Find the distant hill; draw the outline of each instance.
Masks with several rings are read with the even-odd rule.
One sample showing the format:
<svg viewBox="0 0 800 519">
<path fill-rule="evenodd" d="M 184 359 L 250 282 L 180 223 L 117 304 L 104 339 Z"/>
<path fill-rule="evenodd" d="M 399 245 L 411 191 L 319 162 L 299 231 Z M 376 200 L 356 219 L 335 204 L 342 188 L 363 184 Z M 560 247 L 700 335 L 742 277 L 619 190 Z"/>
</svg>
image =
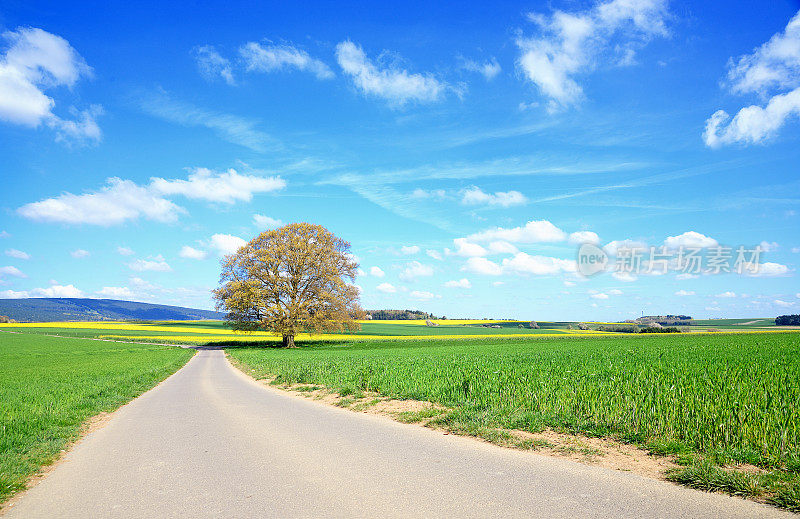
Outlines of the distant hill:
<svg viewBox="0 0 800 519">
<path fill-rule="evenodd" d="M 21 322 L 84 321 L 123 320 L 180 320 L 223 319 L 225 315 L 218 312 L 165 305 L 106 299 L 70 298 L 27 298 L 25 299 L 0 299 L 0 314 Z"/>
</svg>

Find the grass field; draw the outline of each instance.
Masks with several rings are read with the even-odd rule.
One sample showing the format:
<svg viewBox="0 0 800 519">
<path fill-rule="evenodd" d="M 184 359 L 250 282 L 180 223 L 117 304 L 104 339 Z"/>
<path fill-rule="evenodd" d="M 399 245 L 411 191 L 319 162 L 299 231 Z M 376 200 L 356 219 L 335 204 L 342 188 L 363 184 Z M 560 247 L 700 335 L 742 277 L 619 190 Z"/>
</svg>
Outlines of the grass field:
<svg viewBox="0 0 800 519">
<path fill-rule="evenodd" d="M 172 347 L 93 341 L 25 334 L 0 333 L 0 503 L 25 485 L 26 479 L 57 458 L 63 448 L 78 436 L 82 426 L 89 418 L 102 412 L 111 411 L 152 387 L 182 366 L 192 356 L 193 351 Z"/>
<path fill-rule="evenodd" d="M 397 398 L 431 401 L 453 409 L 436 420 L 438 424 L 458 432 L 491 437 L 498 428 L 536 432 L 548 427 L 559 431 L 617 438 L 643 446 L 655 453 L 675 455 L 685 468 L 671 477 L 691 486 L 767 498 L 776 504 L 798 511 L 800 498 L 800 333 L 735 334 L 579 337 L 468 341 L 408 341 L 355 343 L 346 348 L 336 344 L 293 350 L 235 347 L 228 350 L 231 357 L 255 370 L 253 374 L 260 377 L 277 376 L 277 383 L 315 383 L 350 394 L 368 390 Z M 761 468 L 750 473 L 720 469 L 731 464 L 748 464 Z"/>
</svg>

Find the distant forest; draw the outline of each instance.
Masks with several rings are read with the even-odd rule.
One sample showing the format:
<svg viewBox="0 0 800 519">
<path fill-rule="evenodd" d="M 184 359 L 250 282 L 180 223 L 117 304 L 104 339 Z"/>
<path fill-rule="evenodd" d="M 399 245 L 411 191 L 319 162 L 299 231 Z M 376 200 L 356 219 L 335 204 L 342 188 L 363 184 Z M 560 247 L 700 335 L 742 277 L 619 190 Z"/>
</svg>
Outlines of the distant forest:
<svg viewBox="0 0 800 519">
<path fill-rule="evenodd" d="M 775 319 L 775 324 L 779 326 L 800 326 L 800 315 L 784 315 L 780 316 Z"/>
<path fill-rule="evenodd" d="M 438 317 L 433 314 L 414 310 L 367 310 L 366 312 L 373 320 L 404 320 L 437 319 L 446 319 L 446 316 Z"/>
</svg>

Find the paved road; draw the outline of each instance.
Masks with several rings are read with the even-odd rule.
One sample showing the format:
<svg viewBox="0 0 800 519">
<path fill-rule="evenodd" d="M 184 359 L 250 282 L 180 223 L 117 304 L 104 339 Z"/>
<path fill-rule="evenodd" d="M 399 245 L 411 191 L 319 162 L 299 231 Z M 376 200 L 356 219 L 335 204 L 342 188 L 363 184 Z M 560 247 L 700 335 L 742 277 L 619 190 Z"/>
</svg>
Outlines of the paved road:
<svg viewBox="0 0 800 519">
<path fill-rule="evenodd" d="M 350 412 L 263 387 L 243 375 L 226 361 L 222 351 L 200 351 L 182 370 L 151 391 L 119 410 L 107 425 L 87 435 L 41 483 L 27 492 L 8 512 L 8 518 L 167 517 L 549 517 L 758 517 L 789 516 L 769 507 L 726 496 L 708 494 L 628 474 L 519 451 L 514 451 L 374 416 Z"/>
</svg>

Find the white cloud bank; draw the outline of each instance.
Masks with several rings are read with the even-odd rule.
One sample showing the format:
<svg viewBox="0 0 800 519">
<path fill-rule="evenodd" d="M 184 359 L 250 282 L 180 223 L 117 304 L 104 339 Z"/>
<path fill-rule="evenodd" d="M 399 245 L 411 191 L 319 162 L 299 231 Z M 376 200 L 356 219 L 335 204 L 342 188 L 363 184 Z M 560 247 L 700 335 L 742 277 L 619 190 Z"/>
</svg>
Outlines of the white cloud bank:
<svg viewBox="0 0 800 519">
<path fill-rule="evenodd" d="M 532 13 L 527 16 L 539 28 L 539 37 L 518 36 L 516 42 L 521 53 L 516 64 L 525 78 L 535 84 L 543 95 L 550 99 L 549 106 L 551 110 L 578 103 L 583 97 L 583 90 L 574 77 L 591 71 L 604 60 L 617 65 L 629 65 L 634 63 L 636 49 L 653 37 L 669 35 L 664 22 L 667 17 L 666 0 L 612 0 L 597 3 L 590 9 L 575 13 L 556 11 L 550 16 Z M 616 52 L 616 56 L 610 55 L 610 51 Z"/>
<path fill-rule="evenodd" d="M 45 94 L 45 90 L 64 86 L 71 88 L 83 77 L 90 77 L 92 71 L 85 61 L 65 39 L 37 28 L 18 28 L 17 30 L 4 32 L 1 37 L 8 43 L 8 49 L 0 57 L 0 119 L 11 123 L 35 128 L 45 124 L 56 131 L 56 141 L 101 141 L 102 133 L 95 118 L 102 113 L 102 107 L 95 105 L 83 111 L 71 108 L 73 119 L 63 119 L 53 113 L 54 99 Z"/>
<path fill-rule="evenodd" d="M 73 285 L 61 285 L 55 284 L 46 288 L 36 288 L 29 291 L 16 291 L 10 290 L 0 291 L 0 299 L 17 299 L 34 297 L 51 298 L 79 298 L 84 297 L 84 293 Z"/>
<path fill-rule="evenodd" d="M 430 74 L 412 73 L 391 64 L 376 64 L 369 59 L 361 47 L 350 41 L 343 41 L 337 45 L 336 52 L 337 60 L 344 73 L 350 76 L 356 88 L 366 95 L 376 96 L 387 101 L 393 106 L 402 106 L 410 102 L 417 102 L 424 103 L 437 101 L 441 99 L 448 87 L 446 83 L 440 81 Z"/>
<path fill-rule="evenodd" d="M 468 240 L 480 242 L 485 241 L 500 240 L 512 243 L 528 243 L 551 242 L 557 242 L 565 240 L 567 236 L 565 232 L 560 229 L 547 220 L 541 220 L 537 221 L 529 221 L 525 226 L 510 228 L 506 228 L 498 227 L 470 235 Z"/>
<path fill-rule="evenodd" d="M 735 143 L 746 144 L 762 143 L 775 136 L 790 118 L 800 115 L 800 10 L 789 22 L 783 32 L 773 35 L 771 39 L 747 55 L 742 56 L 737 60 L 731 60 L 728 72 L 728 84 L 731 92 L 738 94 L 756 94 L 762 98 L 771 97 L 765 106 L 752 105 L 741 108 L 732 118 L 725 110 L 718 110 L 707 120 L 703 138 L 707 146 L 714 148 Z"/>
<path fill-rule="evenodd" d="M 142 217 L 159 222 L 174 222 L 185 210 L 165 197 L 178 195 L 193 199 L 230 204 L 240 201 L 250 201 L 255 193 L 265 193 L 283 189 L 287 183 L 279 177 L 264 177 L 241 174 L 232 169 L 219 173 L 203 168 L 197 168 L 185 179 L 172 179 L 152 178 L 149 185 L 142 186 L 131 181 L 114 177 L 107 180 L 107 185 L 97 191 L 76 195 L 68 192 L 55 197 L 27 204 L 18 209 L 19 214 L 31 220 L 72 224 L 87 224 L 105 226 L 115 225 Z"/>
</svg>

